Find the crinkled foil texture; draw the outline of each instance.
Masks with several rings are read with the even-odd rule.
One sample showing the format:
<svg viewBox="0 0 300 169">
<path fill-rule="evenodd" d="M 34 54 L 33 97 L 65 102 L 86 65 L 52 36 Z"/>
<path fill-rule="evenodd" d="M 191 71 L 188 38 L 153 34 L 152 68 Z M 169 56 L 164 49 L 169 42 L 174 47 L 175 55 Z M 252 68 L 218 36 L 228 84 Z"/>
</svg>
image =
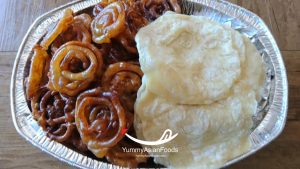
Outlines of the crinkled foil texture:
<svg viewBox="0 0 300 169">
<path fill-rule="evenodd" d="M 253 118 L 254 124 L 251 135 L 253 146 L 248 152 L 228 162 L 224 167 L 240 160 L 252 154 L 270 142 L 280 134 L 285 124 L 287 113 L 287 79 L 284 64 L 280 52 L 274 39 L 268 28 L 260 18 L 254 14 L 240 7 L 221 0 L 182 0 L 181 5 L 185 14 L 206 16 L 210 19 L 229 26 L 250 38 L 263 58 L 266 72 L 266 80 L 263 93 L 259 104 L 257 113 Z M 71 165 L 81 168 L 119 168 L 110 164 L 89 158 L 74 151 L 57 142 L 53 141 L 46 137 L 41 128 L 33 118 L 26 102 L 24 90 L 24 78 L 28 75 L 29 67 L 29 61 L 33 54 L 31 50 L 33 47 L 41 38 L 45 33 L 50 25 L 56 22 L 62 15 L 64 9 L 70 8 L 77 12 L 89 7 L 93 6 L 99 2 L 99 0 L 87 0 L 83 1 L 75 1 L 53 10 L 38 18 L 30 28 L 27 33 L 20 47 L 16 58 L 11 81 L 11 96 L 10 94 L 12 115 L 14 124 L 18 133 L 35 146 L 47 153 Z"/>
</svg>

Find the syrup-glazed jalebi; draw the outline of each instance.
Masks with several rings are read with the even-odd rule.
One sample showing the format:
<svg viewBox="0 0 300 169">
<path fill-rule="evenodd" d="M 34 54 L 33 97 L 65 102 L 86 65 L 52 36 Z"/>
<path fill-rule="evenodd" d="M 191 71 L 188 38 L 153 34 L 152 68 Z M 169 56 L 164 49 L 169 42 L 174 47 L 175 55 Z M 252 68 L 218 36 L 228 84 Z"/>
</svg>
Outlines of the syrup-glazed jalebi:
<svg viewBox="0 0 300 169">
<path fill-rule="evenodd" d="M 67 42 L 72 41 L 80 41 L 84 43 L 91 43 L 92 39 L 91 34 L 89 30 L 89 27 L 92 21 L 92 18 L 87 14 L 82 14 L 74 17 L 74 22 L 71 24 L 69 26 L 66 31 L 60 33 L 59 35 L 54 41 L 51 46 L 52 53 L 55 53 L 59 47 Z"/>
<path fill-rule="evenodd" d="M 178 0 L 140 0 L 138 2 L 142 12 L 144 13 L 145 17 L 152 21 L 154 20 L 163 14 L 167 11 L 174 11 L 178 13 L 182 12 L 181 11 L 181 9 L 177 1 Z"/>
<path fill-rule="evenodd" d="M 136 94 L 138 90 L 141 85 L 141 79 L 143 75 L 143 73 L 140 68 L 139 65 L 133 63 L 119 62 L 120 63 L 111 64 L 107 69 L 104 74 L 102 78 L 102 85 L 105 89 L 113 91 L 116 91 L 120 96 L 120 98 L 125 107 L 131 112 L 133 112 L 134 104 L 134 103 L 136 99 Z"/>
<path fill-rule="evenodd" d="M 71 96 L 75 96 L 85 89 L 89 86 L 91 82 L 95 81 L 95 79 L 101 75 L 103 65 L 103 61 L 101 52 L 94 46 L 92 44 L 79 42 L 77 41 L 73 41 L 65 44 L 58 49 L 55 53 L 51 61 L 50 66 L 49 81 L 48 85 L 49 89 Z"/>
<path fill-rule="evenodd" d="M 72 24 L 74 22 L 73 11 L 71 9 L 67 9 L 64 13 L 63 17 L 60 20 L 52 31 L 47 33 L 43 40 L 42 39 L 41 45 L 44 50 L 48 50 L 49 46 L 53 43 L 58 36 L 69 28 L 70 24 Z"/>
<path fill-rule="evenodd" d="M 95 6 L 93 9 L 93 15 L 96 16 L 107 6 L 112 3 L 118 1 L 116 0 L 102 0 L 96 5 Z"/>
<path fill-rule="evenodd" d="M 105 156 L 110 148 L 116 145 L 124 136 L 122 130 L 128 128 L 132 123 L 132 118 L 127 116 L 133 116 L 124 109 L 121 103 L 117 94 L 113 92 L 104 92 L 101 87 L 84 92 L 77 98 L 76 106 L 75 119 L 78 130 L 83 141 L 88 147 L 89 150 L 93 152 L 96 156 L 100 158 Z"/>
<path fill-rule="evenodd" d="M 91 26 L 92 32 L 92 38 L 94 42 L 99 44 L 104 43 L 109 43 L 111 42 L 111 38 L 115 38 L 118 35 L 125 30 L 125 10 L 124 3 L 119 1 L 112 3 L 105 7 L 95 18 L 92 22 Z"/>
<path fill-rule="evenodd" d="M 75 14 L 70 8 L 64 12 L 62 17 L 52 29 L 48 31 L 40 43 L 33 48 L 33 55 L 30 66 L 29 75 L 26 79 L 26 95 L 34 117 L 50 139 L 57 141 L 85 154 L 91 152 L 98 158 L 106 157 L 108 161 L 116 165 L 133 168 L 138 167 L 138 164 L 147 162 L 147 153 L 134 153 L 124 152 L 123 148 L 141 148 L 139 144 L 131 142 L 124 137 L 124 131 L 135 137 L 135 132 L 133 127 L 134 105 L 143 74 L 138 63 L 138 55 L 134 38 L 139 30 L 168 10 L 180 12 L 180 8 L 176 0 L 101 0 L 96 6 L 85 13 Z"/>
<path fill-rule="evenodd" d="M 27 95 L 27 98 L 30 99 L 36 94 L 41 87 L 41 86 L 47 82 L 44 81 L 48 80 L 46 75 L 48 71 L 49 67 L 50 58 L 46 51 L 41 48 L 40 46 L 36 46 L 33 50 L 34 50 L 34 52 L 31 63 L 29 77 L 28 75 L 27 83 L 26 87 L 27 87 L 26 91 Z"/>
<path fill-rule="evenodd" d="M 116 40 L 112 40 L 112 43 L 110 44 L 101 44 L 99 47 L 102 53 L 105 53 L 104 61 L 106 65 L 114 64 L 115 63 L 125 61 L 131 61 L 135 60 L 136 61 L 138 60 L 138 56 L 136 54 L 132 54 L 128 52 L 125 48 L 120 42 Z"/>
<path fill-rule="evenodd" d="M 32 112 L 35 119 L 37 120 L 39 124 L 51 139 L 61 142 L 67 141 L 72 135 L 72 134 L 76 128 L 75 125 L 74 114 L 75 102 L 75 98 L 67 98 L 63 96 L 57 92 L 51 91 L 44 87 L 40 89 L 36 96 L 35 95 L 31 101 Z"/>
<path fill-rule="evenodd" d="M 148 23 L 147 19 L 140 14 L 135 8 L 135 7 L 128 6 L 126 12 L 126 28 L 124 32 L 120 34 L 117 38 L 120 42 L 125 48 L 129 53 L 137 54 L 136 44 L 134 38 L 139 29 L 147 25 Z"/>
</svg>

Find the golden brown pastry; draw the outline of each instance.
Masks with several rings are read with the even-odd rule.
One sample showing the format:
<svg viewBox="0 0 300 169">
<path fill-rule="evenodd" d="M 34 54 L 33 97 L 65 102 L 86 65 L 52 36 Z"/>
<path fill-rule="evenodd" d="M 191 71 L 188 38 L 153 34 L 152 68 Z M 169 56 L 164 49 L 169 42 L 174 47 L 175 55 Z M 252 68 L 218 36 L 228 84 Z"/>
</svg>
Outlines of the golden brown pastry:
<svg viewBox="0 0 300 169">
<path fill-rule="evenodd" d="M 95 81 L 95 78 L 99 76 L 101 73 L 103 61 L 101 52 L 94 46 L 92 44 L 73 41 L 67 43 L 59 48 L 53 57 L 50 64 L 50 68 L 48 88 L 55 91 L 72 96 L 76 96 L 80 92 L 84 90 L 89 86 L 91 82 Z M 73 68 L 72 65 L 76 65 Z"/>
<path fill-rule="evenodd" d="M 124 136 L 122 133 L 122 129 L 124 129 L 128 127 L 126 116 L 126 112 L 121 103 L 117 94 L 113 92 L 104 92 L 101 88 L 97 88 L 85 92 L 78 97 L 76 104 L 75 119 L 77 128 L 83 141 L 91 152 L 100 158 L 104 157 L 109 149 L 117 144 Z"/>
<path fill-rule="evenodd" d="M 31 62 L 30 71 L 27 82 L 27 86 L 26 90 L 27 98 L 30 99 L 36 94 L 41 87 L 41 86 L 43 82 L 46 77 L 45 75 L 46 75 L 49 68 L 49 64 L 50 58 L 45 50 L 43 50 L 40 46 L 36 46 L 34 49 L 34 53 Z"/>
<path fill-rule="evenodd" d="M 107 6 L 112 3 L 118 1 L 116 0 L 102 0 L 96 5 L 95 6 L 93 9 L 93 15 L 96 16 Z"/>
<path fill-rule="evenodd" d="M 137 2 L 141 10 L 148 19 L 152 21 L 156 19 L 163 14 L 168 11 L 173 11 L 177 13 L 181 13 L 181 9 L 177 1 L 178 0 L 141 0 Z"/>
<path fill-rule="evenodd" d="M 147 19 L 140 14 L 135 8 L 128 5 L 127 4 L 126 17 L 126 27 L 125 31 L 120 34 L 117 38 L 119 41 L 129 53 L 136 54 L 137 54 L 137 50 L 136 45 L 134 38 L 135 38 L 136 34 L 141 27 L 143 27 L 148 24 L 148 23 Z"/>
<path fill-rule="evenodd" d="M 75 102 L 73 98 L 63 99 L 59 93 L 54 91 L 49 91 L 46 87 L 41 88 L 31 101 L 32 112 L 35 119 L 37 120 L 39 124 L 47 134 L 48 137 L 59 142 L 64 142 L 71 138 L 73 132 L 76 128 L 75 124 L 74 115 Z"/>
<path fill-rule="evenodd" d="M 117 36 L 122 32 L 124 31 L 125 27 L 125 9 L 124 5 L 121 1 L 117 1 L 117 2 L 112 3 L 105 7 L 94 19 L 91 26 L 92 36 L 92 38 L 94 42 L 99 44 L 104 43 L 109 43 L 111 42 L 111 38 L 113 38 Z"/>
<path fill-rule="evenodd" d="M 141 79 L 143 75 L 143 73 L 141 70 L 139 65 L 132 63 L 124 62 L 120 62 L 118 63 L 112 64 L 108 67 L 103 76 L 101 81 L 104 88 L 108 90 L 115 91 L 120 95 L 120 98 L 122 102 L 126 108 L 129 112 L 133 112 L 133 109 L 136 97 L 136 94 L 138 90 L 141 85 Z"/>
<path fill-rule="evenodd" d="M 70 41 L 79 41 L 85 43 L 91 43 L 92 39 L 91 34 L 89 30 L 92 20 L 92 18 L 87 14 L 84 13 L 80 15 L 74 17 L 74 22 L 71 24 L 69 26 L 66 31 L 60 33 L 59 35 L 54 41 L 51 46 L 51 50 L 53 54 L 56 52 L 59 47 L 66 43 Z"/>
<path fill-rule="evenodd" d="M 53 42 L 60 34 L 68 29 L 69 25 L 73 23 L 74 22 L 73 11 L 70 9 L 66 9 L 63 16 L 59 21 L 55 27 L 52 31 L 47 33 L 40 44 L 44 50 L 48 50 L 49 47 Z"/>
</svg>

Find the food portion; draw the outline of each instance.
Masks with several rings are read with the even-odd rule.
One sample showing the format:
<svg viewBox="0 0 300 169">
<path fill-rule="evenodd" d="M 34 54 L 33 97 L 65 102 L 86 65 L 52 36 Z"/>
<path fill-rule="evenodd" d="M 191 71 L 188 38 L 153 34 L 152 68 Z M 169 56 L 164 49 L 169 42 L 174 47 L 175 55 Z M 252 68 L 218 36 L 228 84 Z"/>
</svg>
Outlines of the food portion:
<svg viewBox="0 0 300 169">
<path fill-rule="evenodd" d="M 38 44 L 32 49 L 33 55 L 30 64 L 29 74 L 25 81 L 25 88 L 28 104 L 31 109 L 34 118 L 42 128 L 50 139 L 57 141 L 83 154 L 96 159 L 104 158 L 111 163 L 119 166 L 132 168 L 137 167 L 142 163 L 151 162 L 147 153 L 124 152 L 123 148 L 141 148 L 140 145 L 124 137 L 124 129 L 132 136 L 136 137 L 135 131 L 133 127 L 134 115 L 134 108 L 137 92 L 141 85 L 143 73 L 138 62 L 139 57 L 134 39 L 139 29 L 145 26 L 164 13 L 169 10 L 180 12 L 180 8 L 176 0 L 146 0 L 101 0 L 98 5 L 75 15 L 71 9 L 67 9 L 60 20 L 52 26 Z"/>
<path fill-rule="evenodd" d="M 111 42 L 111 38 L 115 38 L 118 35 L 125 30 L 125 4 L 121 2 L 116 2 L 108 5 L 100 12 L 97 15 L 93 21 L 91 26 L 93 37 L 93 41 L 100 44 L 103 43 L 107 43 Z"/>
<path fill-rule="evenodd" d="M 123 138 L 122 129 L 126 128 L 131 126 L 133 118 L 131 112 L 126 112 L 121 103 L 119 98 L 117 94 L 113 92 L 102 91 L 101 88 L 97 88 L 88 91 L 82 94 L 78 97 L 75 111 L 76 123 L 77 128 L 81 136 L 83 143 L 87 145 L 88 149 L 93 152 L 96 156 L 100 158 L 105 156 L 111 147 L 115 145 Z"/>
<path fill-rule="evenodd" d="M 56 51 L 52 57 L 50 64 L 50 70 L 48 75 L 49 81 L 47 85 L 49 89 L 65 94 L 69 96 L 74 96 L 78 95 L 81 91 L 85 90 L 95 79 L 100 77 L 101 73 L 102 73 L 103 63 L 102 53 L 94 46 L 92 44 L 79 42 L 75 41 L 71 41 L 64 44 Z M 78 62 L 77 63 L 76 67 L 71 67 L 74 66 L 74 62 Z"/>
<path fill-rule="evenodd" d="M 238 49 L 243 48 L 242 43 L 243 40 L 241 36 L 236 36 L 234 30 L 224 29 L 222 26 L 197 17 L 190 17 L 183 15 L 178 15 L 175 20 L 173 14 L 168 14 L 162 18 L 157 20 L 155 24 L 151 24 L 142 30 L 136 38 L 138 45 L 143 72 L 147 74 L 146 83 L 151 84 L 148 88 L 154 93 L 171 100 L 175 103 L 186 104 L 209 104 L 226 97 L 230 92 L 231 87 L 238 81 L 241 73 L 241 67 L 245 60 L 245 55 Z M 160 79 L 164 77 L 164 82 Z"/>
<path fill-rule="evenodd" d="M 246 152 L 251 147 L 250 134 L 253 125 L 252 117 L 256 112 L 257 106 L 263 86 L 265 75 L 262 59 L 255 47 L 247 37 L 230 28 L 226 27 L 200 16 L 189 16 L 168 12 L 149 25 L 140 29 L 136 37 L 136 41 L 138 49 L 141 68 L 144 74 L 135 105 L 134 124 L 138 139 L 143 140 L 157 140 L 165 130 L 169 129 L 178 134 L 176 138 L 163 146 L 168 148 L 177 147 L 179 153 L 150 153 L 156 162 L 172 168 L 218 168 L 222 166 L 228 161 Z"/>
<path fill-rule="evenodd" d="M 115 165 L 132 168 L 153 166 L 153 161 L 164 166 L 174 168 L 219 168 L 227 161 L 247 151 L 251 146 L 250 137 L 252 118 L 255 114 L 264 80 L 264 70 L 262 60 L 256 49 L 247 38 L 234 30 L 209 20 L 205 17 L 182 15 L 180 6 L 176 0 L 101 0 L 96 6 L 75 15 L 71 9 L 66 10 L 62 18 L 51 28 L 34 48 L 28 76 L 25 81 L 27 99 L 34 118 L 45 132 L 48 137 L 94 159 L 104 159 Z M 136 138 L 145 143 L 158 140 L 165 131 L 176 133 L 176 137 L 163 145 L 145 147 L 130 139 Z M 177 148 L 178 152 L 146 151 L 142 148 Z M 171 137 L 167 133 L 160 138 Z M 127 138 L 125 132 L 131 136 Z"/>
</svg>

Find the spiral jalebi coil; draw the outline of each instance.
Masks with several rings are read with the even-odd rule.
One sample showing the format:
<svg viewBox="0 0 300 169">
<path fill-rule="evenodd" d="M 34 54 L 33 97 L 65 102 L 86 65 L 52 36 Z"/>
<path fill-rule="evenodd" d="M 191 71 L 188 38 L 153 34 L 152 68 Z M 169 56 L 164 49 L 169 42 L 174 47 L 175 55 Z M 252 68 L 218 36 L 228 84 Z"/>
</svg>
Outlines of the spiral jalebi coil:
<svg viewBox="0 0 300 169">
<path fill-rule="evenodd" d="M 92 36 L 93 41 L 98 44 L 106 43 L 110 43 L 111 42 L 111 38 L 115 38 L 117 36 L 122 32 L 125 30 L 125 9 L 124 5 L 125 4 L 120 1 L 119 1 L 112 3 L 107 6 L 102 10 L 97 15 L 92 22 L 91 26 Z"/>
<path fill-rule="evenodd" d="M 75 108 L 75 98 L 65 98 L 61 96 L 58 92 L 48 90 L 47 88 L 43 87 L 39 91 L 33 98 L 31 101 L 31 105 L 33 116 L 38 122 L 39 124 L 47 134 L 48 137 L 59 142 L 64 142 L 70 139 L 75 129 L 76 129 L 75 122 L 74 112 Z"/>
<path fill-rule="evenodd" d="M 77 41 L 73 41 L 65 44 L 58 49 L 55 53 L 52 59 L 50 64 L 50 68 L 48 88 L 55 91 L 65 94 L 69 96 L 74 96 L 78 95 L 81 91 L 85 90 L 95 79 L 101 75 L 103 63 L 102 55 L 100 51 L 94 46 L 92 44 L 79 42 Z"/>
<path fill-rule="evenodd" d="M 145 16 L 147 18 L 151 21 L 152 21 L 156 19 L 167 11 L 173 11 L 177 13 L 181 13 L 181 9 L 179 5 L 177 0 L 141 0 L 137 2 L 141 10 Z"/>
<path fill-rule="evenodd" d="M 114 147 L 124 136 L 122 130 L 130 127 L 132 123 L 132 119 L 130 114 L 126 112 L 121 103 L 117 94 L 113 92 L 108 92 L 99 87 L 85 92 L 80 95 L 77 100 L 76 105 L 75 117 L 76 125 L 82 139 L 83 143 L 85 143 L 90 151 L 98 157 L 101 158 L 105 156 L 110 148 Z"/>
<path fill-rule="evenodd" d="M 125 62 L 117 62 L 119 63 L 111 64 L 104 73 L 101 81 L 104 88 L 108 90 L 115 91 L 120 95 L 120 98 L 125 107 L 131 112 L 133 112 L 134 107 L 134 103 L 136 99 L 136 94 L 141 85 L 141 79 L 143 75 L 143 73 L 140 68 L 139 65 L 133 63 Z"/>
<path fill-rule="evenodd" d="M 140 28 L 141 28 L 147 25 L 148 23 L 147 19 L 140 14 L 134 7 L 127 5 L 126 14 L 126 28 L 124 32 L 120 34 L 117 38 L 119 41 L 125 48 L 128 52 L 133 54 L 137 54 L 137 50 L 135 41 L 135 37 Z"/>
<path fill-rule="evenodd" d="M 116 2 L 118 0 L 100 0 L 100 2 L 96 5 L 95 6 L 93 9 L 93 15 L 96 16 L 107 6 L 112 3 Z"/>
<path fill-rule="evenodd" d="M 79 41 L 85 43 L 91 43 L 92 39 L 90 31 L 89 31 L 92 20 L 92 18 L 87 14 L 80 14 L 82 15 L 75 16 L 74 19 L 73 23 L 69 24 L 68 28 L 65 31 L 61 32 L 53 42 L 51 46 L 51 50 L 53 54 L 57 51 L 60 46 L 70 41 Z"/>
</svg>

